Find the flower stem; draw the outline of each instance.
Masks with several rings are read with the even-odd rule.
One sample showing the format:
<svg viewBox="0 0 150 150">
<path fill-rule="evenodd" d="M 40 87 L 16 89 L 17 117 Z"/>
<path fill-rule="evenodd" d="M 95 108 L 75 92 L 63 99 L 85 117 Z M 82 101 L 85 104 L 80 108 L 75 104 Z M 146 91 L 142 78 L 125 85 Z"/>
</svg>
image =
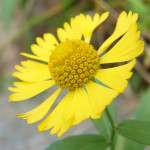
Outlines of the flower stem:
<svg viewBox="0 0 150 150">
<path fill-rule="evenodd" d="M 114 145 L 114 141 L 113 143 L 114 139 L 114 136 L 115 132 L 114 131 L 115 125 L 113 120 L 111 116 L 107 107 L 106 107 L 105 111 L 110 122 L 112 127 L 111 140 L 110 138 L 111 146 L 111 150 L 115 150 Z"/>
</svg>

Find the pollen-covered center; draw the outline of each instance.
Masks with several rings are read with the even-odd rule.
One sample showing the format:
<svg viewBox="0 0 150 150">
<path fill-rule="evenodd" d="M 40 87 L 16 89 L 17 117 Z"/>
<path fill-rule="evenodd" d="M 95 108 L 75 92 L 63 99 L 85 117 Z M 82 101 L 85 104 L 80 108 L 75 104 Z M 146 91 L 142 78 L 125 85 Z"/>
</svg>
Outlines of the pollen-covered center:
<svg viewBox="0 0 150 150">
<path fill-rule="evenodd" d="M 69 41 L 59 44 L 50 56 L 49 67 L 51 75 L 53 79 L 56 83 L 58 85 L 62 88 L 66 88 L 68 90 L 73 90 L 73 89 L 81 87 L 87 82 L 91 79 L 95 71 L 95 70 L 99 68 L 99 57 L 96 51 L 93 47 L 93 46 L 81 40 L 67 40 Z"/>
</svg>

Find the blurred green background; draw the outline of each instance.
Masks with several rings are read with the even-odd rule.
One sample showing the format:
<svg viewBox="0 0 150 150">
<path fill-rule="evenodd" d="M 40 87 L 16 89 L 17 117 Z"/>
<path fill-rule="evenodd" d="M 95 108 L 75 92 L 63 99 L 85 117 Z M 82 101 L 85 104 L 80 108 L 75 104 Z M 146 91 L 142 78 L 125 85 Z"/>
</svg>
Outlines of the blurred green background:
<svg viewBox="0 0 150 150">
<path fill-rule="evenodd" d="M 113 32 L 117 18 L 121 11 L 128 11 L 130 10 L 139 14 L 138 24 L 138 28 L 141 32 L 141 38 L 145 43 L 145 51 L 138 59 L 135 67 L 133 71 L 135 73 L 129 81 L 129 85 L 125 92 L 117 98 L 116 103 L 117 104 L 118 120 L 122 120 L 131 117 L 134 111 L 143 98 L 150 101 L 150 28 L 150 0 L 79 0 L 1 0 L 0 3 L 0 149 L 5 150 L 40 150 L 46 148 L 49 144 L 58 139 L 56 135 L 50 137 L 49 133 L 40 134 L 37 132 L 36 125 L 27 125 L 25 121 L 21 120 L 17 120 L 15 114 L 29 110 L 39 104 L 40 98 L 46 97 L 47 92 L 38 97 L 34 97 L 31 105 L 31 101 L 14 103 L 8 103 L 8 98 L 10 93 L 7 89 L 16 79 L 11 76 L 14 70 L 14 65 L 20 63 L 20 61 L 25 59 L 27 59 L 20 55 L 20 52 L 27 52 L 31 54 L 30 45 L 35 42 L 35 38 L 38 36 L 42 37 L 44 33 L 52 33 L 57 36 L 56 31 L 58 27 L 63 27 L 63 22 L 68 21 L 73 17 L 80 13 L 89 14 L 92 16 L 96 12 L 101 14 L 106 11 L 110 11 L 110 15 L 106 22 L 98 27 L 94 33 L 91 43 L 95 46 L 96 50 L 106 38 Z M 70 130 L 65 136 L 84 133 L 89 133 L 89 127 L 90 129 L 90 133 L 95 133 L 97 132 L 90 121 L 87 121 Z M 150 122 L 150 112 L 147 112 L 148 116 Z M 150 106 L 146 109 L 150 110 Z M 143 105 L 142 109 L 146 107 Z M 147 146 L 147 150 L 150 150 Z M 145 115 L 141 118 L 143 119 Z"/>
</svg>

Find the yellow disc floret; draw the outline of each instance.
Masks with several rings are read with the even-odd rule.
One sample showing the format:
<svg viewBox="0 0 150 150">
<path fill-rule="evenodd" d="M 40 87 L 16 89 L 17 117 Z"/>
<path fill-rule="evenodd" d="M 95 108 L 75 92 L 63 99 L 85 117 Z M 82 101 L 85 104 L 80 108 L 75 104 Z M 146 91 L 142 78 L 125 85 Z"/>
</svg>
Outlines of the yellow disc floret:
<svg viewBox="0 0 150 150">
<path fill-rule="evenodd" d="M 49 67 L 51 75 L 53 79 L 56 83 L 58 85 L 62 88 L 66 88 L 68 90 L 73 90 L 73 89 L 81 87 L 87 82 L 91 79 L 96 69 L 97 70 L 99 67 L 99 57 L 96 50 L 93 47 L 93 46 L 81 40 L 67 40 L 69 41 L 59 44 L 50 56 Z"/>
</svg>

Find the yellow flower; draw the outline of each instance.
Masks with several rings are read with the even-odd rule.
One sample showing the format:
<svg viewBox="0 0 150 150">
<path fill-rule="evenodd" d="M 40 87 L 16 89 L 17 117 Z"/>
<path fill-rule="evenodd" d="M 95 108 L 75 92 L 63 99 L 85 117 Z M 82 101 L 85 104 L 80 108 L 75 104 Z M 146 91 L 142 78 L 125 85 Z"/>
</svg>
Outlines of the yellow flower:
<svg viewBox="0 0 150 150">
<path fill-rule="evenodd" d="M 54 134 L 58 132 L 58 136 L 60 136 L 65 132 L 73 125 L 79 124 L 82 121 L 89 118 L 100 118 L 105 109 L 118 94 L 123 92 L 127 85 L 127 81 L 132 75 L 131 69 L 135 66 L 135 58 L 143 52 L 144 46 L 143 41 L 139 40 L 140 34 L 137 30 L 137 26 L 136 22 L 139 15 L 130 11 L 129 13 L 123 12 L 119 16 L 116 27 L 113 33 L 100 47 L 96 52 L 93 46 L 89 44 L 93 32 L 96 27 L 104 21 L 105 21 L 108 16 L 109 12 L 103 13 L 100 17 L 99 13 L 94 15 L 93 19 L 88 15 L 85 16 L 82 14 L 70 19 L 70 24 L 66 22 L 64 24 L 64 28 L 58 28 L 57 33 L 60 43 L 57 40 L 51 33 L 45 33 L 43 39 L 38 37 L 36 40 L 37 44 L 33 44 L 31 47 L 33 54 L 21 53 L 25 56 L 34 60 L 21 61 L 22 66 L 16 65 L 15 68 L 19 71 L 13 73 L 13 76 L 21 80 L 20 82 L 14 82 L 14 87 L 9 87 L 9 91 L 16 92 L 9 97 L 9 102 L 26 100 L 58 84 L 58 89 L 39 106 L 28 112 L 22 114 L 18 114 L 18 118 L 26 119 L 28 124 L 36 122 L 42 119 L 48 112 L 63 89 L 67 89 L 68 93 L 55 108 L 38 126 L 39 133 L 52 128 L 50 134 Z M 110 63 L 117 63 L 119 62 L 127 62 L 126 64 L 111 68 L 104 69 L 99 65 Z M 95 79 L 101 81 L 106 87 L 95 82 Z M 112 47 L 110 47 L 117 39 L 119 41 Z M 109 48 L 108 52 L 105 51 Z"/>
</svg>

